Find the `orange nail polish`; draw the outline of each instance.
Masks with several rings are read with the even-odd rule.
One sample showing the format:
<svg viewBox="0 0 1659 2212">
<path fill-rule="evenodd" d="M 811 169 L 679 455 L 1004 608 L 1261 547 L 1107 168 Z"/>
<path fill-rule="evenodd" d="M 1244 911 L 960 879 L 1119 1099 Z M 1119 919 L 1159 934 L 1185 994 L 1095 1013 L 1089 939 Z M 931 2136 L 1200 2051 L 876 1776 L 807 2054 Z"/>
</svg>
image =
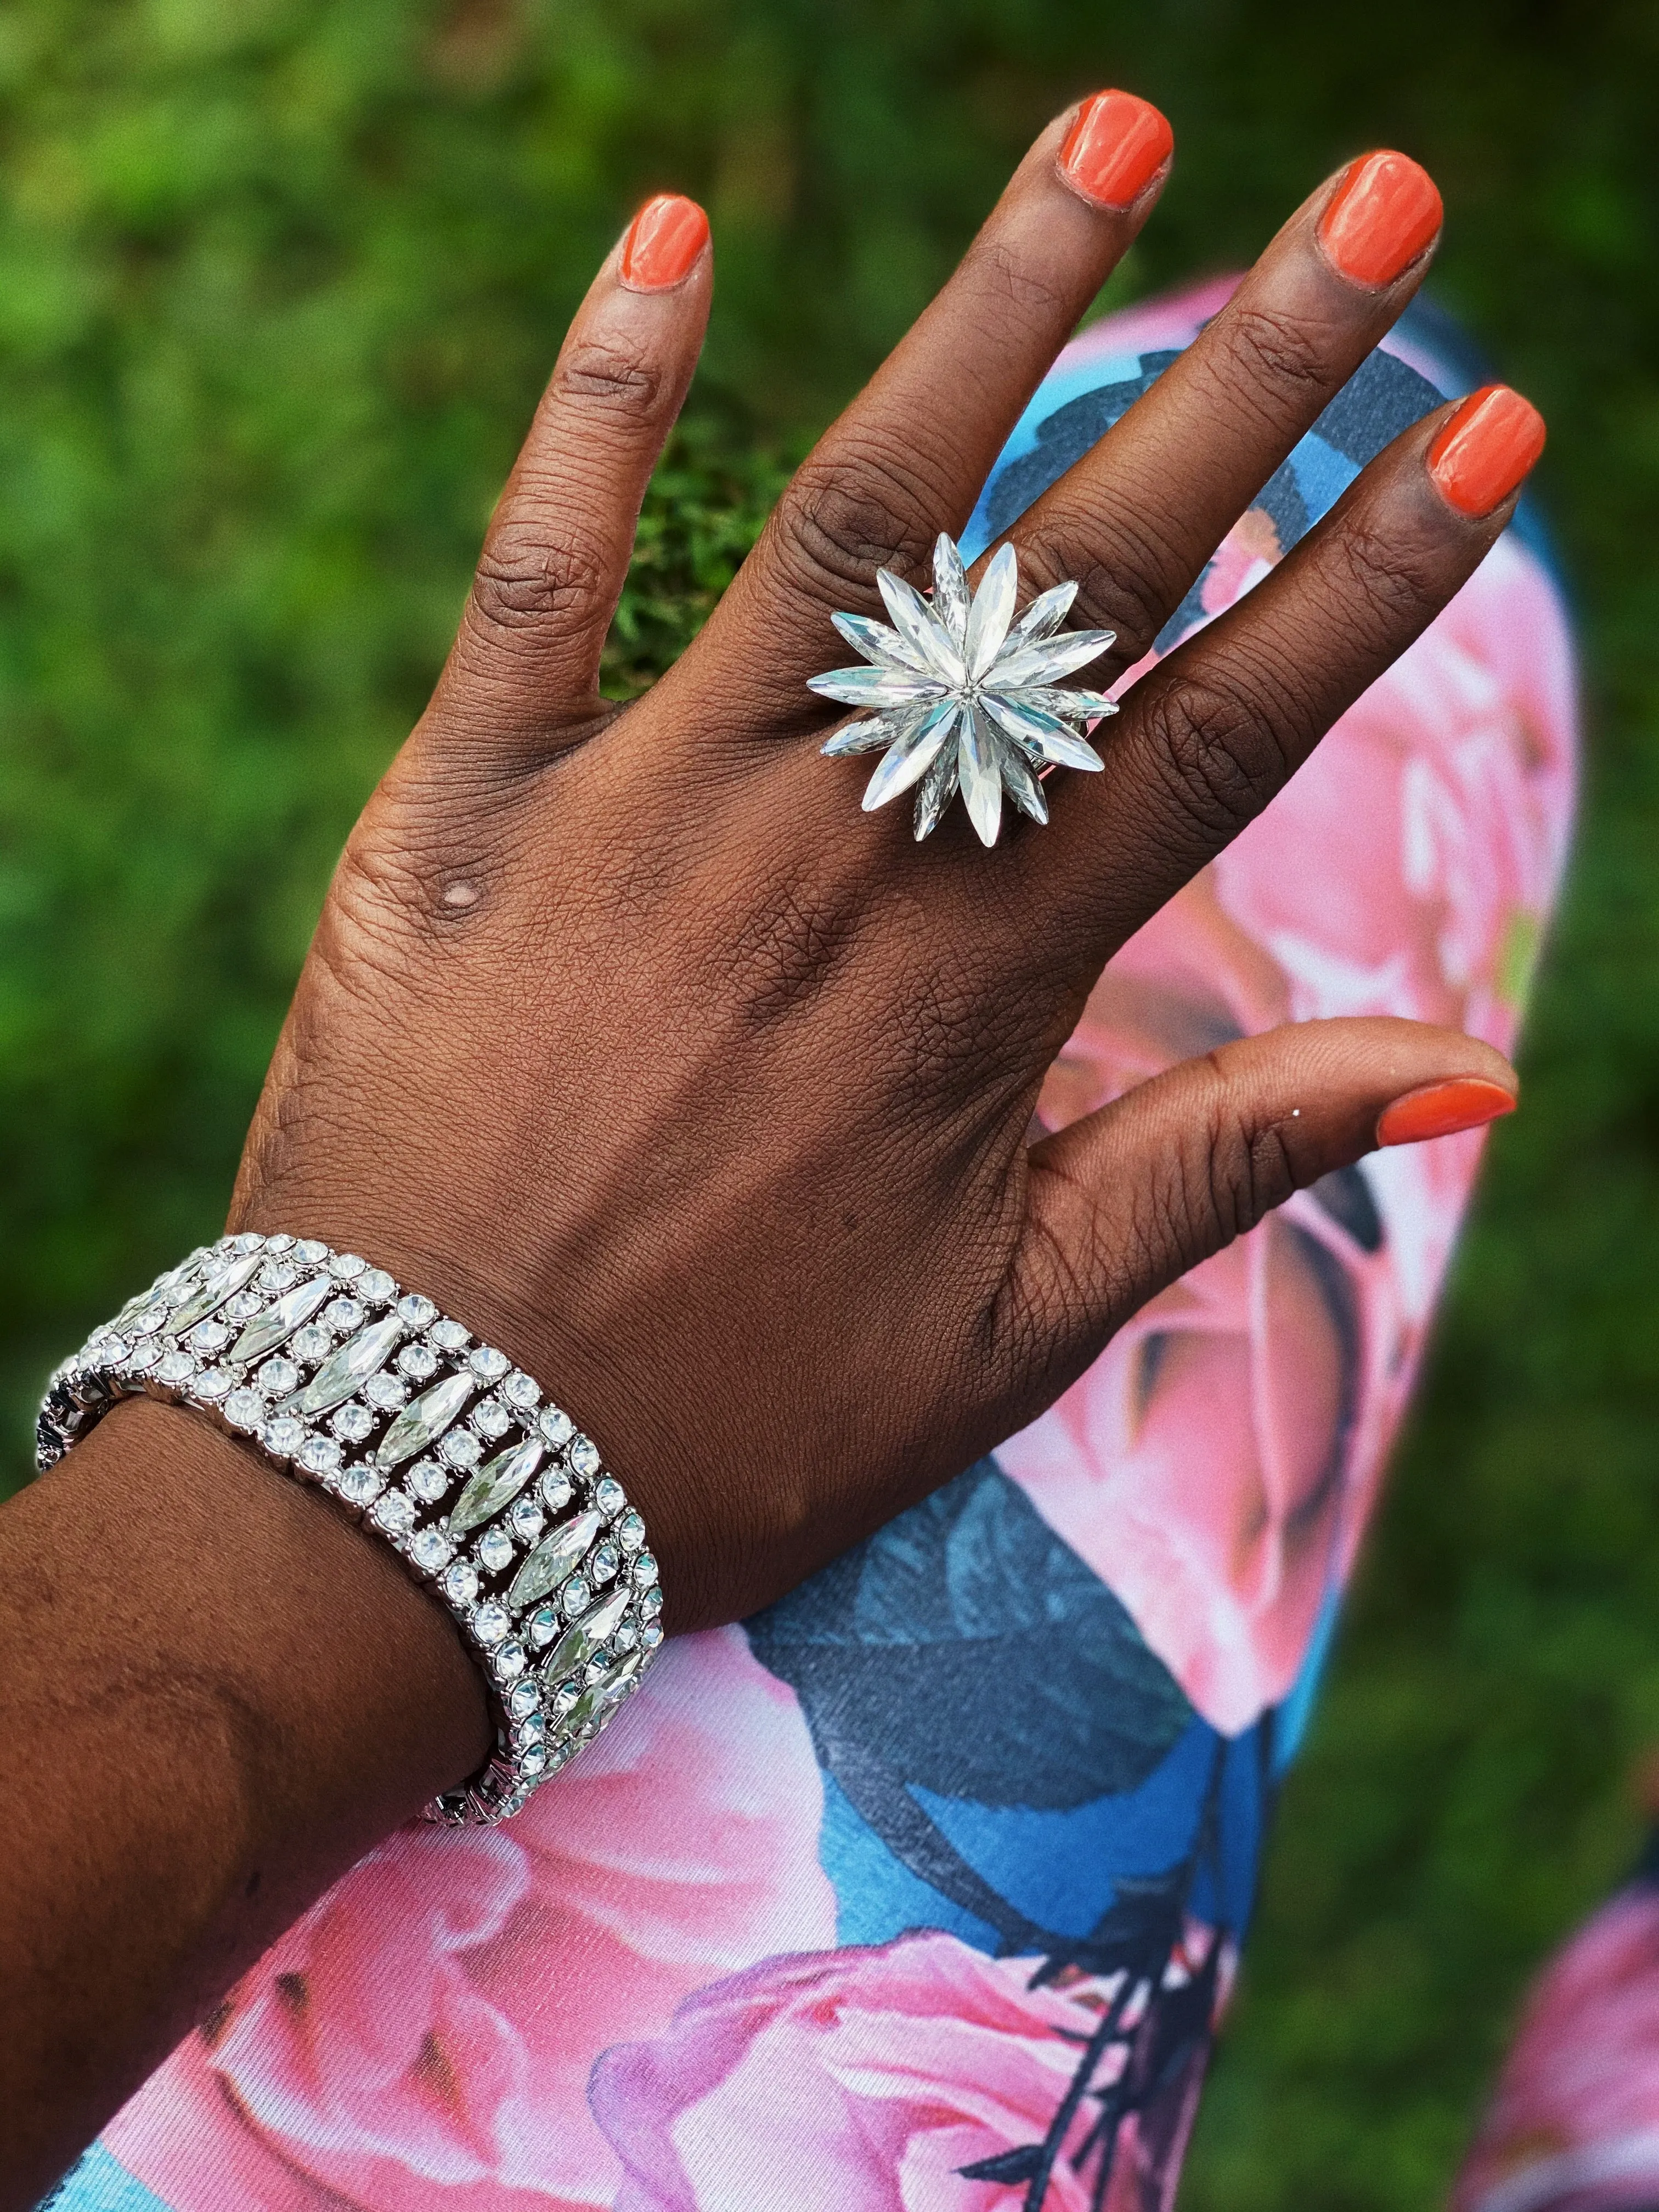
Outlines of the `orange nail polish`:
<svg viewBox="0 0 1659 2212">
<path fill-rule="evenodd" d="M 1393 283 L 1427 247 L 1440 230 L 1443 204 L 1433 180 L 1419 164 L 1398 152 L 1381 151 L 1360 158 L 1350 165 L 1320 221 L 1317 237 L 1328 258 L 1344 276 L 1363 285 L 1379 287 Z"/>
<path fill-rule="evenodd" d="M 1175 146 L 1171 126 L 1159 110 L 1136 94 L 1109 88 L 1085 100 L 1065 138 L 1058 159 L 1061 174 L 1082 196 L 1107 209 L 1123 210 L 1132 204 L 1169 158 Z"/>
<path fill-rule="evenodd" d="M 1376 1125 L 1376 1141 L 1382 1148 L 1414 1143 L 1477 1127 L 1516 1109 L 1517 1099 L 1502 1085 L 1485 1079 L 1463 1077 L 1425 1085 L 1394 1101 L 1382 1113 Z"/>
<path fill-rule="evenodd" d="M 1486 386 L 1464 400 L 1437 435 L 1429 451 L 1426 464 L 1431 478 L 1450 506 L 1467 517 L 1480 518 L 1490 514 L 1512 493 L 1533 468 L 1545 447 L 1547 430 L 1541 414 L 1522 395 L 1504 385 Z"/>
<path fill-rule="evenodd" d="M 630 227 L 623 245 L 619 270 L 622 283 L 638 291 L 669 289 L 687 276 L 709 238 L 709 224 L 705 212 L 696 202 L 678 195 L 657 195 L 641 210 Z"/>
</svg>

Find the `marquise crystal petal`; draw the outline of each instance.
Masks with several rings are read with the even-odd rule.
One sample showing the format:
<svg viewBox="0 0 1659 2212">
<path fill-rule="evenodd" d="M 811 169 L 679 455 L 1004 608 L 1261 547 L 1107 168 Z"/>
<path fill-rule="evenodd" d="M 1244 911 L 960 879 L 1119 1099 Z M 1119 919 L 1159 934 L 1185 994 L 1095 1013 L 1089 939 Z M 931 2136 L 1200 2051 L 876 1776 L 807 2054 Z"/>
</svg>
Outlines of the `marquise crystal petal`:
<svg viewBox="0 0 1659 2212">
<path fill-rule="evenodd" d="M 1047 824 L 1048 811 L 1039 780 L 1018 747 L 1004 744 L 1000 753 L 1000 771 L 1005 789 L 1020 811 L 1039 824 Z"/>
<path fill-rule="evenodd" d="M 884 602 L 905 643 L 923 663 L 924 670 L 952 688 L 960 687 L 967 678 L 961 648 L 944 624 L 913 586 L 884 568 L 878 569 L 877 580 Z"/>
<path fill-rule="evenodd" d="M 820 748 L 824 757 L 842 757 L 884 750 L 904 727 L 908 726 L 915 717 L 928 710 L 925 708 L 908 708 L 846 724 Z"/>
<path fill-rule="evenodd" d="M 1011 703 L 1069 720 L 1095 719 L 1116 714 L 1120 710 L 1119 703 L 1105 693 L 1079 688 L 1030 684 L 999 693 Z"/>
<path fill-rule="evenodd" d="M 333 1285 L 325 1274 L 301 1283 L 277 1299 L 267 1310 L 247 1324 L 227 1356 L 234 1362 L 252 1364 L 283 1343 L 311 1317 L 331 1294 Z"/>
<path fill-rule="evenodd" d="M 448 1428 L 480 1386 L 477 1378 L 465 1372 L 445 1377 L 411 1402 L 395 1419 L 379 1445 L 375 1464 L 389 1470 L 425 1449 Z"/>
<path fill-rule="evenodd" d="M 976 681 L 988 676 L 1002 647 L 1013 612 L 1018 588 L 1018 562 L 1013 546 L 1004 544 L 994 555 L 973 599 L 969 618 L 964 651 L 969 676 Z"/>
<path fill-rule="evenodd" d="M 1115 641 L 1116 632 L 1103 630 L 1066 632 L 1049 641 L 1024 645 L 1006 651 L 991 673 L 990 680 L 995 690 L 1001 692 L 1032 684 L 1056 683 L 1103 654 Z"/>
<path fill-rule="evenodd" d="M 882 708 L 934 702 L 943 696 L 945 687 L 939 679 L 866 667 L 838 670 L 811 679 L 808 687 L 821 696 L 856 707 Z"/>
<path fill-rule="evenodd" d="M 1091 772 L 1101 770 L 1104 763 L 1091 745 L 1054 718 L 1012 705 L 1008 701 L 987 694 L 983 703 L 994 719 L 1007 734 L 1038 754 L 1043 761 Z"/>
<path fill-rule="evenodd" d="M 353 1395 L 360 1383 L 385 1364 L 402 1336 L 404 1326 L 394 1314 L 364 1328 L 326 1358 L 311 1380 L 285 1400 L 279 1411 L 310 1417 L 330 1412 Z"/>
<path fill-rule="evenodd" d="M 870 812 L 911 787 L 924 776 L 946 744 L 954 738 L 961 708 L 953 702 L 947 702 L 924 715 L 908 732 L 894 741 L 872 776 L 861 801 L 863 810 Z"/>
<path fill-rule="evenodd" d="M 261 1264 L 262 1253 L 256 1251 L 246 1254 L 210 1273 L 200 1288 L 166 1319 L 161 1334 L 170 1337 L 178 1337 L 213 1312 L 251 1280 Z"/>
<path fill-rule="evenodd" d="M 996 737 L 980 703 L 963 717 L 957 749 L 958 775 L 966 807 L 976 835 L 988 848 L 995 843 L 1000 824 L 1002 790 Z"/>
<path fill-rule="evenodd" d="M 847 642 L 874 665 L 914 674 L 933 672 L 927 658 L 896 631 L 872 619 L 836 612 L 830 617 L 834 625 Z"/>
<path fill-rule="evenodd" d="M 952 744 L 934 762 L 919 787 L 915 811 L 915 836 L 919 842 L 933 830 L 958 790 L 957 747 Z"/>
<path fill-rule="evenodd" d="M 1079 588 L 1077 582 L 1069 580 L 1038 595 L 1009 632 L 1004 653 L 1018 646 L 1046 639 L 1056 631 L 1074 602 Z"/>
<path fill-rule="evenodd" d="M 604 1522 L 598 1510 L 590 1508 L 556 1530 L 526 1557 L 507 1593 L 507 1602 L 515 1608 L 535 1604 L 564 1580 L 586 1553 Z"/>
<path fill-rule="evenodd" d="M 447 1517 L 451 1534 L 459 1537 L 489 1520 L 516 1498 L 534 1476 L 545 1456 L 545 1446 L 532 1438 L 491 1459 L 480 1468 L 467 1483 Z"/>
<path fill-rule="evenodd" d="M 941 533 L 936 543 L 933 562 L 933 611 L 959 646 L 965 640 L 969 606 L 969 596 L 959 549 L 948 534 Z"/>
</svg>

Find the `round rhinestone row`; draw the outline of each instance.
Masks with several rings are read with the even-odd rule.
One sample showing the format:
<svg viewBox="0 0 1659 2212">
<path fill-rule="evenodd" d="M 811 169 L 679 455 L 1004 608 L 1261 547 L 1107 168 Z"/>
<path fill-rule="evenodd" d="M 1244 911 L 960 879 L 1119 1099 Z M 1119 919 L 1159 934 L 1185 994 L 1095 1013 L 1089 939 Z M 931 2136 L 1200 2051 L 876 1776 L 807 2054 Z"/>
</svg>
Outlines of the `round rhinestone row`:
<svg viewBox="0 0 1659 2212">
<path fill-rule="evenodd" d="M 603 1728 L 632 1692 L 662 1639 L 660 1586 L 642 1521 L 589 1438 L 504 1354 L 360 1256 L 308 1238 L 243 1232 L 198 1250 L 133 1299 L 52 1376 L 37 1427 L 37 1463 L 48 1468 L 122 1395 L 147 1394 L 193 1407 L 323 1490 L 395 1548 L 411 1573 L 448 1607 L 485 1674 L 498 1732 L 495 1751 L 480 1774 L 427 1809 L 435 1820 L 494 1822 L 507 1817 Z"/>
</svg>

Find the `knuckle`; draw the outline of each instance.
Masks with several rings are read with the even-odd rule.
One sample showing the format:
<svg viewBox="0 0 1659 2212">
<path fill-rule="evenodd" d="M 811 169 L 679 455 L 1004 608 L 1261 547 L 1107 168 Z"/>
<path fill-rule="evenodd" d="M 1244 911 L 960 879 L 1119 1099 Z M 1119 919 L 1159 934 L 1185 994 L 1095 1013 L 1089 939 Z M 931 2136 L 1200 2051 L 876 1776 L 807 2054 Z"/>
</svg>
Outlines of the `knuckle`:
<svg viewBox="0 0 1659 2212">
<path fill-rule="evenodd" d="M 1438 564 L 1431 548 L 1385 526 L 1381 516 L 1366 513 L 1362 506 L 1346 519 L 1335 538 L 1344 604 L 1363 607 L 1372 620 L 1379 617 L 1387 629 L 1397 628 L 1401 620 L 1420 619 L 1425 609 L 1437 607 L 1447 595 Z"/>
<path fill-rule="evenodd" d="M 1162 688 L 1142 710 L 1143 731 L 1167 793 L 1178 813 L 1209 843 L 1229 838 L 1255 816 L 1285 781 L 1291 766 L 1270 718 L 1256 700 L 1212 679 L 1191 679 Z"/>
<path fill-rule="evenodd" d="M 1282 1133 L 1275 1125 L 1260 1125 L 1239 1111 L 1223 1053 L 1207 1056 L 1213 1084 L 1207 1117 L 1200 1125 L 1204 1151 L 1197 1184 L 1204 1210 L 1202 1226 L 1209 1231 L 1206 1247 L 1212 1249 L 1247 1232 L 1297 1188 L 1292 1162 Z"/>
<path fill-rule="evenodd" d="M 1214 371 L 1231 392 L 1253 397 L 1266 396 L 1278 405 L 1288 402 L 1303 407 L 1309 399 L 1322 399 L 1333 386 L 1328 338 L 1319 326 L 1302 317 L 1261 304 L 1243 305 L 1224 319 Z"/>
<path fill-rule="evenodd" d="M 1034 593 L 1072 580 L 1079 587 L 1072 620 L 1077 625 L 1114 629 L 1118 639 L 1088 680 L 1093 684 L 1103 672 L 1131 666 L 1153 642 L 1182 587 L 1170 554 L 1158 543 L 1150 526 L 1140 526 L 1133 514 L 1123 513 L 1107 520 L 1097 513 L 1074 510 L 1056 498 L 1051 512 L 1037 515 L 1031 536 L 1020 540 L 1021 566 Z"/>
<path fill-rule="evenodd" d="M 851 589 L 870 593 L 875 568 L 884 566 L 902 575 L 923 566 L 933 548 L 934 505 L 907 459 L 867 439 L 832 456 L 810 458 L 799 472 L 768 533 L 792 587 L 829 603 Z"/>
<path fill-rule="evenodd" d="M 1014 308 L 1026 325 L 1047 330 L 1071 319 L 1070 304 L 1055 285 L 1044 280 L 1003 240 L 981 240 L 970 250 L 967 266 L 985 292 L 992 309 Z"/>
<path fill-rule="evenodd" d="M 468 612 L 473 625 L 489 633 L 515 633 L 591 607 L 604 593 L 608 568 L 599 548 L 574 532 L 552 532 L 544 523 L 508 514 L 491 532 L 477 569 Z"/>
<path fill-rule="evenodd" d="M 586 410 L 597 409 L 625 422 L 649 422 L 658 413 L 665 394 L 665 380 L 662 367 L 643 352 L 599 339 L 588 339 L 570 346 L 556 368 L 550 391 L 551 400 L 570 402 Z"/>
</svg>

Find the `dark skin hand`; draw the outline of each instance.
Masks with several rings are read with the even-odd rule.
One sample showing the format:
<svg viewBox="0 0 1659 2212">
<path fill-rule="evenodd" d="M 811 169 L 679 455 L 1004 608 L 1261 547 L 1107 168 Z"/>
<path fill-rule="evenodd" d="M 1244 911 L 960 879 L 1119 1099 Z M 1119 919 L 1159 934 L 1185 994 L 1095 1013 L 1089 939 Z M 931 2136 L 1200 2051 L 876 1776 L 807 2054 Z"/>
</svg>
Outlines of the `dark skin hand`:
<svg viewBox="0 0 1659 2212">
<path fill-rule="evenodd" d="M 674 1631 L 736 1619 L 769 1601 L 1036 1416 L 1146 1300 L 1292 1192 L 1370 1150 L 1391 1102 L 1458 1078 L 1515 1090 L 1500 1055 L 1458 1034 L 1382 1019 L 1310 1024 L 1224 1047 L 1032 1146 L 1032 1103 L 1106 959 L 1267 803 L 1336 718 L 1443 607 L 1509 520 L 1513 494 L 1478 514 L 1452 503 L 1426 465 L 1450 408 L 1404 434 L 1266 581 L 1138 684 L 1097 737 L 1106 770 L 1049 782 L 1052 824 L 981 850 L 958 807 L 917 848 L 904 809 L 860 813 L 861 764 L 817 757 L 834 720 L 804 683 L 848 658 L 829 613 L 880 614 L 878 564 L 926 582 L 936 533 L 959 532 L 1000 447 L 1054 354 L 1152 209 L 1167 163 L 1123 206 L 1101 204 L 1061 170 L 1062 118 L 1037 141 L 952 281 L 807 462 L 702 636 L 651 694 L 621 710 L 599 699 L 597 670 L 646 481 L 689 384 L 710 302 L 711 253 L 653 289 L 619 248 L 581 307 L 492 526 L 457 641 L 433 701 L 349 840 L 248 1139 L 230 1224 L 313 1235 L 370 1256 L 502 1347 L 577 1413 L 647 1516 Z M 234 1977 L 364 1849 L 479 1765 L 488 1731 L 477 1679 L 447 1620 L 380 1547 L 189 1413 L 125 1407 L 0 1516 L 8 1850 L 0 1863 L 1 2208 L 27 2206 Z M 1295 214 L 1197 343 L 1015 528 L 1024 599 L 1063 576 L 1082 583 L 1071 625 L 1115 628 L 1119 644 L 1081 680 L 1099 687 L 1139 659 L 1229 526 L 1400 313 L 1423 276 L 1428 245 L 1386 283 L 1345 276 L 1318 235 L 1334 179 Z"/>
</svg>

